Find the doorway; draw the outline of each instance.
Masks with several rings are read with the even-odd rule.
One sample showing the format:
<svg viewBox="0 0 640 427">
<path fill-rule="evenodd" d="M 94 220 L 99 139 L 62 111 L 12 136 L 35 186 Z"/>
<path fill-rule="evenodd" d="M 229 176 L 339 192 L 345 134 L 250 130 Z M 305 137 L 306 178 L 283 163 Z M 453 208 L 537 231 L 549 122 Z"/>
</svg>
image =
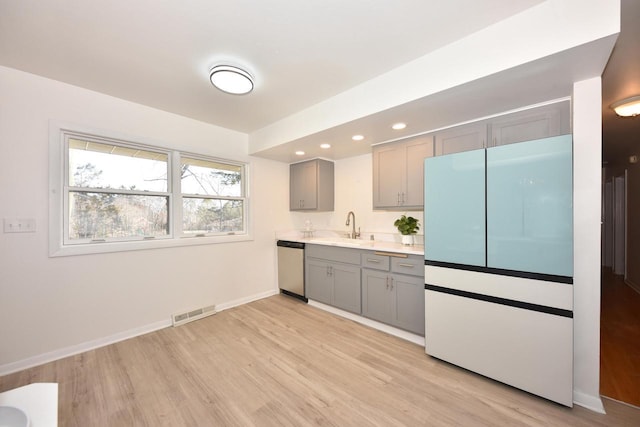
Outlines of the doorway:
<svg viewBox="0 0 640 427">
<path fill-rule="evenodd" d="M 635 182 L 630 183 L 627 170 L 615 176 L 607 177 L 603 186 L 602 269 L 601 292 L 601 350 L 600 391 L 603 396 L 640 407 L 640 293 L 628 284 L 628 261 L 627 257 L 630 239 L 634 239 L 634 235 L 629 233 L 628 219 L 640 218 L 640 213 L 636 212 L 635 205 L 640 203 L 632 193 L 633 200 L 628 198 L 630 187 L 634 187 Z"/>
</svg>

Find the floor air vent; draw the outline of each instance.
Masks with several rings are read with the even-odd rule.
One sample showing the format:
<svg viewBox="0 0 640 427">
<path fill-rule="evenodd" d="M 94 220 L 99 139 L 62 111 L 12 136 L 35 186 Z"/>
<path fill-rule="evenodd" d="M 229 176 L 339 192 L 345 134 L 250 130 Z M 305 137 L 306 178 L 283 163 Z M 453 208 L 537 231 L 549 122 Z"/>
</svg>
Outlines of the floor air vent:
<svg viewBox="0 0 640 427">
<path fill-rule="evenodd" d="M 177 314 L 172 315 L 172 322 L 174 327 L 193 321 L 212 315 L 216 313 L 214 305 L 196 309 L 188 312 Z"/>
</svg>

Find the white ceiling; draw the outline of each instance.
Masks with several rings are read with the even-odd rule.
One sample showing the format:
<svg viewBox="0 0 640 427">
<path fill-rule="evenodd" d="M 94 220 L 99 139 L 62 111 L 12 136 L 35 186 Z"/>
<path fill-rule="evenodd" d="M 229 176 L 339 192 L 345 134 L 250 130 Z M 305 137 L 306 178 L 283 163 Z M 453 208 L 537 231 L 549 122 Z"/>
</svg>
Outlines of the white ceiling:
<svg viewBox="0 0 640 427">
<path fill-rule="evenodd" d="M 0 0 L 0 64 L 224 127 L 248 133 L 270 124 L 537 4 L 543 0 L 268 0 L 185 0 L 179 1 L 157 0 Z M 243 66 L 255 76 L 256 86 L 253 94 L 234 96 L 217 91 L 208 83 L 208 68 L 222 62 Z"/>
</svg>

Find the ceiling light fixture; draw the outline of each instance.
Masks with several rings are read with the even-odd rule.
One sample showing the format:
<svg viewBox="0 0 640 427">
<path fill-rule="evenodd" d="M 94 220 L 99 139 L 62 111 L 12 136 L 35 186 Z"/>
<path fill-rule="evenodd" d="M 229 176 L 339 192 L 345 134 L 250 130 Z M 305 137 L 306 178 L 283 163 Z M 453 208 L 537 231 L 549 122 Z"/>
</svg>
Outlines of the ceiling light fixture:
<svg viewBox="0 0 640 427">
<path fill-rule="evenodd" d="M 327 143 L 324 143 L 319 146 L 323 149 L 327 149 L 331 147 L 331 145 Z"/>
<path fill-rule="evenodd" d="M 640 96 L 634 96 L 616 102 L 611 105 L 611 108 L 615 111 L 618 116 L 627 117 L 640 115 Z"/>
<path fill-rule="evenodd" d="M 234 66 L 226 65 L 220 65 L 213 67 L 210 71 L 210 81 L 215 87 L 224 92 L 231 94 L 239 95 L 246 94 L 252 91 L 254 87 L 253 77 L 246 71 Z"/>
<path fill-rule="evenodd" d="M 392 125 L 392 129 L 397 130 L 401 130 L 406 128 L 406 124 L 401 122 L 399 122 Z"/>
<path fill-rule="evenodd" d="M 305 155 L 305 152 L 303 151 L 296 151 L 295 154 L 299 156 Z"/>
<path fill-rule="evenodd" d="M 360 141 L 364 139 L 364 136 L 362 135 L 354 135 L 353 137 L 352 135 L 352 140 L 356 141 Z"/>
</svg>

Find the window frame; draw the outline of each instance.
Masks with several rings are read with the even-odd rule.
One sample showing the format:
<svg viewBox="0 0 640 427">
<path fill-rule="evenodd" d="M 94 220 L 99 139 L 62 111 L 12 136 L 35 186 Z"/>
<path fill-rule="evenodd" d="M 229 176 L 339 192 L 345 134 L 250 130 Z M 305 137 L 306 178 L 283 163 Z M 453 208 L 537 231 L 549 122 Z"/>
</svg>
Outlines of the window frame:
<svg viewBox="0 0 640 427">
<path fill-rule="evenodd" d="M 251 229 L 251 217 L 249 191 L 249 164 L 245 162 L 219 158 L 204 154 L 173 149 L 157 141 L 145 141 L 141 139 L 100 130 L 91 129 L 81 126 L 51 121 L 49 132 L 49 257 L 116 252 L 182 246 L 214 244 L 253 240 Z M 168 199 L 168 235 L 150 238 L 143 236 L 75 241 L 71 241 L 68 236 L 69 218 L 69 193 L 78 188 L 69 186 L 68 142 L 70 138 L 80 139 L 167 154 L 167 193 L 136 191 L 113 189 L 96 189 L 96 192 L 107 192 L 113 194 L 167 195 Z M 184 233 L 182 229 L 182 198 L 180 169 L 182 156 L 236 166 L 241 168 L 241 197 L 232 197 L 243 202 L 243 231 L 210 233 Z M 224 200 L 230 197 L 219 197 Z"/>
</svg>

